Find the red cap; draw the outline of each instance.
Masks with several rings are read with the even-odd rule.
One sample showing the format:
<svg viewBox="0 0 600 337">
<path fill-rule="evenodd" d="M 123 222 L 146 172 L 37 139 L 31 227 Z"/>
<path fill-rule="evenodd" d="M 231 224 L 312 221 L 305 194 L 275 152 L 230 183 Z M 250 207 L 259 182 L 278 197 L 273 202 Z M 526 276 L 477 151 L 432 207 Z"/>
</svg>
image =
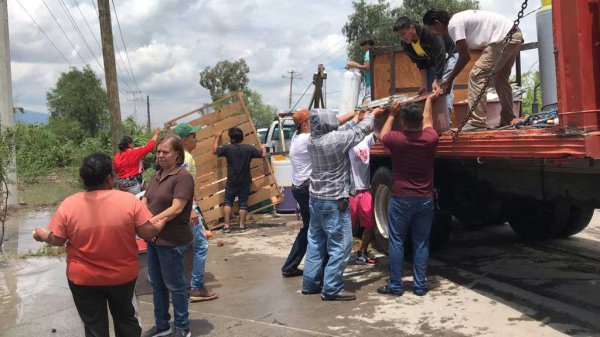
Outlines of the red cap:
<svg viewBox="0 0 600 337">
<path fill-rule="evenodd" d="M 295 112 L 294 112 L 292 117 L 295 124 L 298 125 L 302 124 L 304 122 L 308 121 L 310 117 L 310 113 L 308 109 L 301 109 Z"/>
</svg>

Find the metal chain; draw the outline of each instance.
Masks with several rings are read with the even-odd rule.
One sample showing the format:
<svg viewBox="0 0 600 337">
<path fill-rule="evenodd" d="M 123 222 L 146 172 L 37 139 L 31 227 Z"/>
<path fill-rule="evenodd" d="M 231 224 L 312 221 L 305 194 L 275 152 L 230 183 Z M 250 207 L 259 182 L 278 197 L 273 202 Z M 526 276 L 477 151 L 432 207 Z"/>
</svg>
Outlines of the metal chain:
<svg viewBox="0 0 600 337">
<path fill-rule="evenodd" d="M 487 94 L 487 89 L 491 80 L 493 73 L 498 62 L 498 60 L 493 66 L 483 85 L 482 89 L 473 102 L 472 106 L 469 109 L 464 119 L 461 123 L 457 129 L 457 131 L 453 132 L 452 141 L 455 142 L 462 130 L 468 122 L 483 96 Z M 501 55 L 503 54 L 508 46 L 513 35 L 517 30 L 521 20 L 524 15 L 524 11 L 527 7 L 528 3 L 528 0 L 524 0 L 513 26 L 506 36 L 504 40 L 504 46 L 501 51 Z"/>
</svg>

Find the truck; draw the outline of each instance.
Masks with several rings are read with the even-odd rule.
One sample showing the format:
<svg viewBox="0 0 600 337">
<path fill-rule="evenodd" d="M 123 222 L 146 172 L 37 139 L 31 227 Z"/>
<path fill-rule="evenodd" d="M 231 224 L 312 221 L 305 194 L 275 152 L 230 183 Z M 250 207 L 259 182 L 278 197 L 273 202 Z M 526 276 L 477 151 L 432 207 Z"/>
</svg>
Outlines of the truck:
<svg viewBox="0 0 600 337">
<path fill-rule="evenodd" d="M 550 47 L 536 44 L 523 46 L 539 48 L 540 64 L 550 62 L 555 68 L 557 100 L 558 124 L 541 128 L 532 126 L 513 129 L 460 133 L 455 140 L 451 131 L 441 134 L 436 154 L 434 182 L 436 191 L 436 209 L 431 235 L 431 247 L 441 247 L 448 241 L 453 218 L 472 227 L 507 222 L 517 235 L 526 240 L 538 240 L 569 237 L 585 229 L 592 217 L 595 208 L 600 208 L 600 28 L 600 2 L 583 0 L 553 0 L 551 11 Z M 399 46 L 371 49 L 372 98 L 377 99 L 399 94 L 414 95 L 419 86 L 417 70 Z M 379 142 L 371 150 L 372 191 L 376 223 L 375 242 L 380 250 L 387 252 L 388 229 L 387 210 L 392 178 L 390 153 Z M 476 56 L 455 82 L 455 102 L 465 98 L 469 70 Z M 455 103 L 455 112 L 466 108 Z M 542 90 L 554 83 L 542 83 Z M 489 102 L 487 107 L 493 109 L 493 102 Z M 454 120 L 455 126 L 463 117 Z"/>
</svg>

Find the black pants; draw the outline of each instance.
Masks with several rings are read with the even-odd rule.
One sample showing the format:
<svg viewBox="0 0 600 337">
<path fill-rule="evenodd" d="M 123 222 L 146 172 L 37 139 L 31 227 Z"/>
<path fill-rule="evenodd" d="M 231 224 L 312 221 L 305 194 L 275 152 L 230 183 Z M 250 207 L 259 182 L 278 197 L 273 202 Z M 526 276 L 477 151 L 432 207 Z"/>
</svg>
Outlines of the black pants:
<svg viewBox="0 0 600 337">
<path fill-rule="evenodd" d="M 69 284 L 77 310 L 84 324 L 86 337 L 109 337 L 109 329 L 107 303 L 113 319 L 115 334 L 118 337 L 139 337 L 141 334 L 141 326 L 138 320 L 137 304 L 133 304 L 136 279 L 122 285 L 108 286 L 93 286 L 77 285 L 70 281 Z"/>
<path fill-rule="evenodd" d="M 303 223 L 303 226 L 298 233 L 288 257 L 282 268 L 282 272 L 291 272 L 295 270 L 301 262 L 306 252 L 308 243 L 307 236 L 310 221 L 309 200 L 309 188 L 307 183 L 305 186 L 300 187 L 292 186 L 292 193 L 299 205 Z"/>
</svg>

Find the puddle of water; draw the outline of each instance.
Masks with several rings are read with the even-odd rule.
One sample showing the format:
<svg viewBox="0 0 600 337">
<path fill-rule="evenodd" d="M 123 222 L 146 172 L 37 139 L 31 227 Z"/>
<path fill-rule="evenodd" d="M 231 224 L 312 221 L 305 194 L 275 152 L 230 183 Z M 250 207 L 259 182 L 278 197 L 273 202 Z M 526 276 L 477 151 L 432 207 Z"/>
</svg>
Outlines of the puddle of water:
<svg viewBox="0 0 600 337">
<path fill-rule="evenodd" d="M 33 252 L 37 251 L 45 245 L 32 239 L 32 232 L 35 227 L 41 227 L 45 229 L 53 213 L 53 210 L 47 209 L 45 210 L 18 210 L 8 216 L 6 227 L 5 240 L 3 247 L 4 252 L 8 254 L 24 254 L 28 252 Z"/>
</svg>

